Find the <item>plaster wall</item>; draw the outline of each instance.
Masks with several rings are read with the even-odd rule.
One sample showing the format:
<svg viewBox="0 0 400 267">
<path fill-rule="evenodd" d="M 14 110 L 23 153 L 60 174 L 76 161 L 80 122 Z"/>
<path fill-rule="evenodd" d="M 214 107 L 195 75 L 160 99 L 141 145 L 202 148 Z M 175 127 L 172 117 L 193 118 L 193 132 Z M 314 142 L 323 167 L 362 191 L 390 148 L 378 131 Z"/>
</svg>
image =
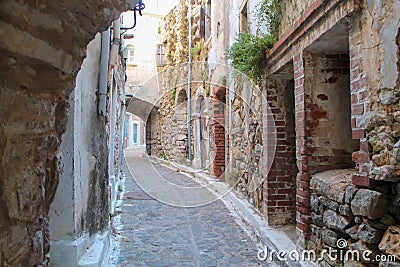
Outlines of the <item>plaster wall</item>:
<svg viewBox="0 0 400 267">
<path fill-rule="evenodd" d="M 62 139 L 61 150 L 65 156 L 65 167 L 60 179 L 60 185 L 50 210 L 50 225 L 52 229 L 52 241 L 54 246 L 52 252 L 52 266 L 78 266 L 80 258 L 95 240 L 89 237 L 99 231 L 104 232 L 108 225 L 108 206 L 107 173 L 105 167 L 107 151 L 106 145 L 105 124 L 104 118 L 97 116 L 97 87 L 99 74 L 101 43 L 101 35 L 97 34 L 94 40 L 90 42 L 87 48 L 88 52 L 76 79 L 76 86 L 70 98 L 71 104 L 71 116 L 67 126 L 67 130 Z M 72 262 L 65 263 L 65 257 L 70 257 Z"/>
</svg>

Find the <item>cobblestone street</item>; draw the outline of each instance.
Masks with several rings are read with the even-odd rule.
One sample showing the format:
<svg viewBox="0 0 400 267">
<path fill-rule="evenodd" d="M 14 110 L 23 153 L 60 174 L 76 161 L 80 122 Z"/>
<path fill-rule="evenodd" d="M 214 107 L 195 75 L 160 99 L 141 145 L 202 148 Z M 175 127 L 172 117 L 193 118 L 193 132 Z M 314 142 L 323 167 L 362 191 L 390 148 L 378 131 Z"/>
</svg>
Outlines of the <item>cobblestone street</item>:
<svg viewBox="0 0 400 267">
<path fill-rule="evenodd" d="M 150 181 L 157 172 L 171 183 L 189 187 L 198 185 L 195 181 L 183 174 L 159 165 L 153 165 L 156 172 L 148 171 L 153 168 L 147 159 L 135 157 L 128 157 L 126 161 L 132 173 L 130 174 L 126 164 L 123 169 L 126 175 L 124 189 L 121 195 L 122 199 L 117 206 L 116 215 L 113 220 L 113 233 L 110 250 L 109 266 L 262 266 L 262 262 L 257 259 L 258 245 L 237 222 L 237 218 L 232 214 L 221 200 L 215 200 L 208 204 L 197 207 L 180 207 L 162 203 L 144 192 L 135 181 L 142 176 Z M 201 188 L 205 197 L 216 198 L 205 188 Z M 199 198 L 195 195 L 191 195 L 192 199 Z M 185 205 L 185 199 L 181 198 L 182 204 Z"/>
</svg>

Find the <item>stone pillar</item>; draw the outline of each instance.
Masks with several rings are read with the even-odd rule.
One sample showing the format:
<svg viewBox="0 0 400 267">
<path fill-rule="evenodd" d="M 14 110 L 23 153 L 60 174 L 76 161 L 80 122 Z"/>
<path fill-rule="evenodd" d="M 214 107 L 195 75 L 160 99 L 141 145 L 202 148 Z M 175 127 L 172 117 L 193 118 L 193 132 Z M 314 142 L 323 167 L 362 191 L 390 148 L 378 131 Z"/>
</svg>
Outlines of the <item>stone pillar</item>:
<svg viewBox="0 0 400 267">
<path fill-rule="evenodd" d="M 353 184 L 366 187 L 372 187 L 375 181 L 368 179 L 369 171 L 368 164 L 371 158 L 369 147 L 365 132 L 365 118 L 367 110 L 368 99 L 367 82 L 367 77 L 368 73 L 364 71 L 363 64 L 364 64 L 363 60 L 362 41 L 363 36 L 358 27 L 352 22 L 349 31 L 349 41 L 350 73 L 351 107 L 351 115 L 352 135 L 353 139 L 360 140 L 360 150 L 353 153 L 353 160 L 357 163 L 356 172 L 352 177 Z M 354 20 L 357 21 L 358 17 Z"/>
</svg>

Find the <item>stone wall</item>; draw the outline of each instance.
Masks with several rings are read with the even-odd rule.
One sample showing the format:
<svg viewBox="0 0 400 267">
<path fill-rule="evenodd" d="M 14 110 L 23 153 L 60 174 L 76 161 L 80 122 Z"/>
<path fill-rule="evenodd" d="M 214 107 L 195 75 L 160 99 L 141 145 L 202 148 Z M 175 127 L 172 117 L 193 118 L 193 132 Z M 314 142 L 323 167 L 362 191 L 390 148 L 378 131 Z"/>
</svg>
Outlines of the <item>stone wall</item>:
<svg viewBox="0 0 400 267">
<path fill-rule="evenodd" d="M 399 219 L 398 201 L 393 198 L 399 193 L 398 185 L 382 185 L 373 189 L 359 188 L 352 184 L 353 169 L 327 171 L 314 175 L 311 180 L 311 188 L 313 192 L 311 196 L 311 225 L 312 233 L 307 249 L 312 249 L 320 255 L 323 250 L 336 249 L 341 250 L 344 256 L 349 251 L 357 251 L 361 257 L 354 259 L 343 259 L 332 260 L 326 255 L 319 264 L 323 266 L 336 266 L 340 264 L 362 266 L 371 266 L 366 263 L 377 265 L 379 262 L 375 261 L 375 256 L 379 254 L 382 259 L 386 257 L 392 261 L 400 261 L 400 254 L 398 249 L 399 235 Z M 367 250 L 372 252 L 366 257 L 362 258 L 362 253 Z"/>
<path fill-rule="evenodd" d="M 261 107 L 262 99 L 261 91 L 250 81 L 245 79 L 241 82 L 239 77 L 236 77 L 235 84 L 235 94 L 232 103 L 232 122 L 230 136 L 232 143 L 230 148 L 232 151 L 230 160 L 231 160 L 232 169 L 226 174 L 228 182 L 234 184 L 238 191 L 245 195 L 251 204 L 262 211 L 263 207 L 263 175 L 262 171 L 263 139 L 262 130 L 263 128 L 262 111 Z"/>
<path fill-rule="evenodd" d="M 306 11 L 311 12 L 308 10 L 316 7 L 315 2 L 321 2 L 323 1 L 307 0 L 302 1 L 278 1 L 280 2 L 279 6 L 283 15 L 280 18 L 279 33 L 279 37 L 281 37 L 290 30 L 294 30 L 297 22 L 302 19 Z"/>
<path fill-rule="evenodd" d="M 400 179 L 398 150 L 399 138 L 398 114 L 400 109 L 399 100 L 399 56 L 398 35 L 399 29 L 396 22 L 400 17 L 400 4 L 395 1 L 363 3 L 359 16 L 353 18 L 350 25 L 350 68 L 353 138 L 360 139 L 360 150 L 353 154 L 353 159 L 357 164 L 355 174 L 346 177 L 339 192 L 345 191 L 348 196 L 344 195 L 344 202 L 334 201 L 345 207 L 338 210 L 341 215 L 328 210 L 336 207 L 336 204 L 330 207 L 324 212 L 323 217 L 324 228 L 330 228 L 327 235 L 331 238 L 332 244 L 321 235 L 325 245 L 334 246 L 335 237 L 341 237 L 347 240 L 350 249 L 361 251 L 368 249 L 374 254 L 395 255 L 398 262 L 400 254 L 395 243 L 399 241 L 399 183 Z M 313 177 L 314 191 L 318 195 L 332 199 L 332 192 L 315 185 L 322 182 Z M 326 188 L 334 188 L 340 182 L 328 180 Z M 318 228 L 313 228 L 313 236 L 318 235 Z M 317 202 L 315 196 L 311 201 Z M 366 26 L 370 22 L 372 27 Z M 339 225 L 334 224 L 339 221 Z"/>
<path fill-rule="evenodd" d="M 162 30 L 162 34 L 161 39 L 166 45 L 167 55 L 167 61 L 168 65 L 174 65 L 184 63 L 188 61 L 189 50 L 188 45 L 188 22 L 187 18 L 188 12 L 188 5 L 187 1 L 181 0 L 176 7 L 173 8 L 167 16 L 165 16 L 164 20 L 161 26 Z"/>
<path fill-rule="evenodd" d="M 104 30 L 119 16 L 120 12 L 134 6 L 137 1 L 114 1 L 106 3 L 102 1 L 70 1 L 62 3 L 56 3 L 52 1 L 41 1 L 39 5 L 26 1 L 20 2 L 8 0 L 0 3 L 0 55 L 1 60 L 0 81 L 0 159 L 0 172 L 2 176 L 0 190 L 1 200 L 4 204 L 0 213 L 0 245 L 1 249 L 0 260 L 2 266 L 30 266 L 47 264 L 47 255 L 50 249 L 48 219 L 48 213 L 59 182 L 59 175 L 63 168 L 62 155 L 59 149 L 62 135 L 67 127 L 70 94 L 74 88 L 75 79 L 85 54 L 87 44 L 92 40 L 97 32 Z"/>
<path fill-rule="evenodd" d="M 189 156 L 187 129 L 188 112 L 187 107 L 188 99 L 187 76 L 188 70 L 188 66 L 184 64 L 188 61 L 189 52 L 188 43 L 188 19 L 187 21 L 188 7 L 186 1 L 180 1 L 164 19 L 160 27 L 161 31 L 160 39 L 164 42 L 166 48 L 168 65 L 160 70 L 160 83 L 161 97 L 156 105 L 157 112 L 152 112 L 147 127 L 147 136 L 152 138 L 147 140 L 147 146 L 152 155 L 156 155 L 163 158 L 183 163 L 187 163 Z M 200 90 L 206 90 L 208 95 L 202 94 L 209 103 L 210 101 L 210 87 L 207 83 L 208 81 L 208 71 L 206 63 L 198 62 L 198 60 L 206 59 L 207 47 L 205 37 L 204 21 L 205 17 L 205 1 L 192 1 L 192 48 L 190 52 L 194 63 L 192 66 L 191 105 L 193 115 L 196 108 L 196 101 L 200 95 Z M 197 138 L 194 134 L 196 130 L 195 120 L 192 120 L 191 130 L 192 152 L 192 159 L 198 158 L 198 155 L 194 155 Z M 211 123 L 206 128 L 212 129 Z M 207 170 L 211 170 L 211 168 L 206 167 Z"/>
<path fill-rule="evenodd" d="M 353 179 L 356 184 L 367 186 L 375 180 L 380 181 L 399 182 L 400 169 L 398 152 L 399 142 L 399 113 L 400 107 L 399 102 L 400 98 L 399 79 L 399 30 L 395 21 L 400 15 L 400 5 L 395 0 L 383 3 L 370 3 L 366 4 L 361 14 L 353 20 L 350 29 L 350 63 L 352 67 L 351 80 L 352 89 L 353 113 L 352 122 L 354 127 L 353 134 L 361 140 L 362 148 L 359 153 L 354 154 L 354 159 L 358 164 L 358 176 Z M 371 23 L 372 27 L 365 27 L 364 21 Z M 375 16 L 371 16 L 368 11 L 373 9 Z M 383 18 L 378 23 L 377 18 Z M 368 47 L 367 51 L 363 47 Z"/>
<path fill-rule="evenodd" d="M 294 31 L 289 30 L 270 52 L 270 72 L 282 78 L 294 73 L 294 86 L 296 118 L 296 157 L 299 170 L 296 186 L 296 217 L 299 246 L 313 248 L 321 253 L 321 249 L 338 248 L 336 243 L 341 237 L 347 241 L 344 250 L 356 250 L 360 252 L 369 249 L 375 254 L 393 254 L 399 257 L 398 251 L 390 249 L 398 238 L 398 186 L 399 180 L 398 135 L 399 91 L 398 87 L 399 49 L 397 22 L 400 16 L 400 4 L 395 1 L 380 2 L 376 1 L 332 1 L 328 3 L 317 1 L 311 6 L 304 19 L 300 18 L 294 25 Z M 323 266 L 337 266 L 341 262 L 333 262 L 324 256 Z M 295 44 L 295 49 L 291 50 L 289 43 Z M 345 169 L 354 165 L 356 169 Z M 362 262 L 356 266 L 364 266 Z"/>
</svg>

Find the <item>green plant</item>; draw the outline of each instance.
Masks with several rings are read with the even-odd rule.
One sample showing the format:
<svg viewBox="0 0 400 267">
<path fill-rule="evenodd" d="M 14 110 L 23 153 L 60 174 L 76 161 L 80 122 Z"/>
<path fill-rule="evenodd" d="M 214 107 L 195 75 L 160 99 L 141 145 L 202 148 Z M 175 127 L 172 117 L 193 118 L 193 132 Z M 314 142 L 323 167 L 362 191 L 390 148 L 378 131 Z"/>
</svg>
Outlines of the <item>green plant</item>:
<svg viewBox="0 0 400 267">
<path fill-rule="evenodd" d="M 190 49 L 190 53 L 193 55 L 199 55 L 201 53 L 202 47 L 199 45 L 197 45 L 191 48 Z"/>
<path fill-rule="evenodd" d="M 260 83 L 263 70 L 263 65 L 267 52 L 276 42 L 278 38 L 280 23 L 282 16 L 283 0 L 263 0 L 256 12 L 257 22 L 257 26 L 256 35 L 250 34 L 240 34 L 236 41 L 227 51 L 227 58 L 231 60 L 234 68 L 244 73 L 252 79 L 255 83 Z M 261 33 L 262 26 L 266 25 L 266 33 Z"/>
<path fill-rule="evenodd" d="M 176 87 L 174 87 L 174 88 L 171 92 L 171 98 L 174 99 L 176 98 Z"/>
<path fill-rule="evenodd" d="M 211 90 L 209 86 L 206 91 L 206 96 L 207 98 L 210 97 L 211 93 Z"/>
<path fill-rule="evenodd" d="M 283 14 L 282 10 L 283 6 L 282 4 L 282 0 L 263 0 L 256 12 L 257 20 L 257 31 L 259 31 L 262 25 L 265 24 L 267 31 L 267 33 L 273 36 L 277 40 L 279 34 L 279 30 L 280 24 Z"/>
<path fill-rule="evenodd" d="M 118 191 L 121 192 L 123 191 L 123 189 L 122 185 L 118 185 Z"/>
<path fill-rule="evenodd" d="M 259 83 L 263 72 L 263 64 L 266 57 L 267 51 L 274 45 L 275 41 L 274 35 L 266 34 L 259 35 L 247 34 L 240 34 L 234 44 L 228 49 L 227 54 L 227 58 L 231 60 L 234 68 L 244 73 L 251 78 L 254 82 Z"/>
<path fill-rule="evenodd" d="M 222 84 L 225 88 L 227 84 L 227 80 L 226 76 L 223 76 L 222 79 Z"/>
</svg>

